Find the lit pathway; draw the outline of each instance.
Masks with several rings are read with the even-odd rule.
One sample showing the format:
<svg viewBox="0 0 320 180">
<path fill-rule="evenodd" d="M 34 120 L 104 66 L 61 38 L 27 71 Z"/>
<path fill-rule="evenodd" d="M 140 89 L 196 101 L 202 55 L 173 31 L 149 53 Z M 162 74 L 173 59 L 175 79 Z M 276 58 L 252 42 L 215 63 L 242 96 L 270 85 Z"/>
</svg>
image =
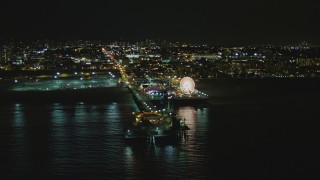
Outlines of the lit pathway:
<svg viewBox="0 0 320 180">
<path fill-rule="evenodd" d="M 133 96 L 135 96 L 138 101 L 139 101 L 141 105 L 140 109 L 147 112 L 158 111 L 155 106 L 154 106 L 144 94 L 140 92 L 137 85 L 134 81 L 134 79 L 129 77 L 126 72 L 125 67 L 118 63 L 118 62 L 114 57 L 113 55 L 109 53 L 103 48 L 102 47 L 102 52 L 112 60 L 114 61 L 115 65 L 115 67 L 119 70 L 121 77 L 122 81 L 129 85 L 128 86 L 128 87 L 131 91 Z"/>
</svg>

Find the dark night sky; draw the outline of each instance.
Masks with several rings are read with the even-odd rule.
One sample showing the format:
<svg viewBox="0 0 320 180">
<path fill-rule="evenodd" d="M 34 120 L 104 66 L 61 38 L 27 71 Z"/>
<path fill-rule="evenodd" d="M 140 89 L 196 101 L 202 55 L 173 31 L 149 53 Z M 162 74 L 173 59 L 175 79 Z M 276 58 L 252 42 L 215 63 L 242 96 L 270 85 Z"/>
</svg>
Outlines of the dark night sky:
<svg viewBox="0 0 320 180">
<path fill-rule="evenodd" d="M 142 0 L 89 0 L 85 2 L 68 0 L 62 1 L 57 0 L 39 1 L 30 0 L 26 1 L 2 0 L 0 4 L 0 13 L 1 17 L 0 37 L 5 38 L 11 37 L 20 38 L 71 38 L 117 40 L 121 39 L 130 41 L 143 40 L 147 38 L 201 43 L 226 44 L 251 44 L 270 43 L 274 44 L 297 43 L 303 41 L 320 43 L 320 4 L 316 1 L 307 1 L 295 2 L 291 0 L 211 0 L 195 0 L 191 1 L 173 0 L 150 1 Z"/>
</svg>

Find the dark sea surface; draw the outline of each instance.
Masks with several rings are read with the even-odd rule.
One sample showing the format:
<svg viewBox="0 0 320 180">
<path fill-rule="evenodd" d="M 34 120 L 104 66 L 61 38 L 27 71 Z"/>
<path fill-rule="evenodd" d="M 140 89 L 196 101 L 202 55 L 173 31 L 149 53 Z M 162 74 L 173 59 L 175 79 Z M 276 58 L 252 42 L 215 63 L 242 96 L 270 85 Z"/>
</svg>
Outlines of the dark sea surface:
<svg viewBox="0 0 320 180">
<path fill-rule="evenodd" d="M 252 80 L 204 80 L 196 83 L 197 88 L 209 94 L 210 98 L 206 104 L 175 105 L 176 113 L 185 118 L 190 128 L 188 141 L 183 141 L 178 144 L 149 146 L 145 145 L 126 145 L 123 138 L 123 133 L 133 117 L 132 112 L 138 110 L 128 90 L 124 88 L 108 88 L 85 90 L 74 90 L 51 92 L 10 92 L 2 91 L 0 97 L 0 151 L 1 179 L 260 179 L 319 179 L 320 155 L 319 124 L 320 118 L 320 79 L 274 79 Z"/>
</svg>

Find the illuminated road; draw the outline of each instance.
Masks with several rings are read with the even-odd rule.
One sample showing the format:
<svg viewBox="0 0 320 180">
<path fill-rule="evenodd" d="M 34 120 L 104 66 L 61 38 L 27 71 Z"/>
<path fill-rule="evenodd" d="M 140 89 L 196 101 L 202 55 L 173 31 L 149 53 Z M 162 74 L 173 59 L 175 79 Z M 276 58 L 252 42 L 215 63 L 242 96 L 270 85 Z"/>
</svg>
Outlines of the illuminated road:
<svg viewBox="0 0 320 180">
<path fill-rule="evenodd" d="M 131 83 L 128 81 L 132 78 L 129 78 L 129 77 L 126 73 L 125 67 L 118 63 L 118 61 L 115 57 L 114 55 L 109 52 L 104 48 L 102 48 L 102 52 L 109 58 L 113 61 L 114 61 L 115 68 L 118 69 L 121 75 L 121 77 L 122 81 L 126 83 Z"/>
</svg>

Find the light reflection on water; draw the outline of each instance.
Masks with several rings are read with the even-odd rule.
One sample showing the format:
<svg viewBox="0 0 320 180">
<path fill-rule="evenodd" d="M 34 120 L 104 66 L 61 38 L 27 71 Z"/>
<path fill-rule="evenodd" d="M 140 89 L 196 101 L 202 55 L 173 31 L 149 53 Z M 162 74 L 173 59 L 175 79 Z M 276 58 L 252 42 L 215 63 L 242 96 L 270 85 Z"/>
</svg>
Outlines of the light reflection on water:
<svg viewBox="0 0 320 180">
<path fill-rule="evenodd" d="M 123 131 L 127 126 L 132 117 L 132 112 L 138 109 L 132 100 L 128 102 L 107 102 L 104 104 L 94 104 L 86 102 L 70 103 L 25 104 L 19 103 L 12 105 L 12 131 L 10 148 L 13 148 L 11 162 L 12 177 L 28 176 L 29 171 L 39 175 L 39 177 L 45 178 L 49 176 L 48 172 L 52 172 L 58 177 L 66 177 L 70 178 L 91 175 L 97 178 L 102 174 L 106 175 L 112 173 L 112 178 L 154 178 L 154 174 L 160 178 L 170 178 L 188 173 L 194 164 L 202 165 L 205 160 L 205 153 L 200 151 L 205 142 L 196 142 L 199 136 L 206 131 L 207 109 L 201 111 L 191 107 L 181 107 L 177 109 L 177 114 L 186 119 L 186 123 L 191 129 L 189 135 L 189 141 L 174 145 L 136 146 L 129 146 L 125 145 L 123 137 Z M 200 176 L 201 170 L 190 174 L 192 176 Z M 36 172 L 37 168 L 42 168 L 44 173 Z M 205 124 L 199 124 L 199 118 L 202 118 L 201 123 Z M 10 116 L 5 119 L 10 121 Z"/>
<path fill-rule="evenodd" d="M 58 103 L 44 102 L 4 103 L 0 104 L 0 164 L 10 179 L 152 179 L 210 179 L 216 177 L 220 179 L 247 179 L 253 175 L 258 178 L 250 179 L 265 179 L 266 175 L 272 172 L 269 179 L 284 177 L 295 172 L 307 174 L 306 169 L 318 169 L 318 163 L 317 158 L 319 153 L 318 140 L 317 119 L 319 103 L 319 90 L 312 86 L 312 93 L 296 91 L 292 87 L 293 94 L 280 100 L 277 98 L 284 95 L 280 93 L 276 96 L 268 91 L 276 92 L 275 86 L 267 86 L 271 89 L 263 89 L 262 93 L 251 94 L 243 97 L 244 93 L 235 95 L 236 99 L 220 96 L 218 103 L 213 97 L 207 107 L 198 109 L 192 106 L 182 107 L 176 107 L 177 114 L 186 119 L 186 124 L 191 128 L 188 141 L 173 145 L 140 146 L 135 145 L 129 146 L 125 145 L 122 133 L 129 123 L 133 111 L 137 111 L 137 107 L 134 103 L 130 94 L 126 91 L 114 93 L 124 98 L 114 98 L 108 99 L 109 94 L 100 102 L 80 100 L 84 102 L 64 101 Z M 223 93 L 228 87 L 220 90 Z M 259 102 L 262 96 L 265 101 Z M 249 103 L 240 103 L 242 100 Z"/>
<path fill-rule="evenodd" d="M 11 143 L 12 141 L 11 149 L 13 158 L 12 163 L 11 161 L 13 167 L 14 166 L 18 168 L 22 168 L 27 166 L 26 162 L 27 158 L 26 153 L 27 149 L 26 148 L 26 143 L 25 132 L 26 134 L 25 127 L 25 114 L 23 105 L 19 103 L 15 103 L 17 104 L 13 104 L 12 112 L 13 114 L 13 125 L 12 123 L 13 129 L 13 133 L 11 137 Z"/>
<path fill-rule="evenodd" d="M 156 174 L 160 178 L 168 178 L 180 175 L 187 172 L 191 167 L 189 163 L 199 162 L 201 165 L 202 157 L 192 153 L 199 153 L 199 151 L 192 148 L 203 146 L 202 142 L 195 143 L 197 137 L 201 132 L 205 130 L 205 125 L 200 125 L 198 118 L 205 118 L 207 110 L 200 111 L 190 107 L 182 107 L 178 109 L 177 113 L 186 119 L 186 123 L 191 129 L 189 134 L 190 138 L 190 142 L 185 142 L 176 145 L 136 146 L 126 146 L 123 139 L 123 131 L 130 120 L 132 111 L 136 108 L 133 102 L 128 103 L 112 102 L 104 104 L 92 104 L 84 102 L 67 104 L 57 103 L 38 105 L 28 105 L 28 109 L 24 109 L 25 104 L 13 104 L 13 121 L 12 128 L 14 128 L 12 145 L 15 149 L 13 156 L 13 167 L 18 166 L 22 167 L 24 173 L 35 168 L 41 167 L 41 164 L 34 164 L 36 161 L 43 162 L 44 172 L 53 171 L 58 177 L 63 176 L 72 178 L 78 176 L 75 172 L 85 175 L 91 171 L 97 178 L 99 173 L 103 174 L 112 172 L 116 173 L 115 177 L 121 177 L 121 172 L 124 172 L 128 178 L 132 177 L 152 178 L 151 174 Z M 46 159 L 39 161 L 40 156 L 30 157 L 27 153 L 32 154 L 38 153 Z M 47 142 L 43 145 L 36 142 Z M 150 172 L 145 174 L 145 169 Z M 24 162 L 19 160 L 24 158 Z M 157 173 L 160 169 L 161 174 Z M 202 119 L 203 123 L 207 121 Z M 32 168 L 26 168 L 31 165 Z M 41 175 L 42 178 L 47 175 Z M 193 175 L 200 175 L 196 173 Z"/>
<path fill-rule="evenodd" d="M 13 113 L 14 117 L 13 117 L 14 119 L 13 124 L 14 122 L 13 126 L 16 127 L 23 127 L 24 125 L 24 114 L 22 105 L 19 103 L 15 104 L 13 106 Z"/>
<path fill-rule="evenodd" d="M 177 115 L 183 119 L 185 119 L 185 123 L 187 124 L 190 129 L 188 134 L 189 136 L 189 141 L 193 142 L 194 141 L 200 136 L 204 138 L 206 135 L 208 120 L 208 108 L 197 109 L 194 107 L 188 106 L 186 107 L 180 107 L 177 111 Z"/>
</svg>

